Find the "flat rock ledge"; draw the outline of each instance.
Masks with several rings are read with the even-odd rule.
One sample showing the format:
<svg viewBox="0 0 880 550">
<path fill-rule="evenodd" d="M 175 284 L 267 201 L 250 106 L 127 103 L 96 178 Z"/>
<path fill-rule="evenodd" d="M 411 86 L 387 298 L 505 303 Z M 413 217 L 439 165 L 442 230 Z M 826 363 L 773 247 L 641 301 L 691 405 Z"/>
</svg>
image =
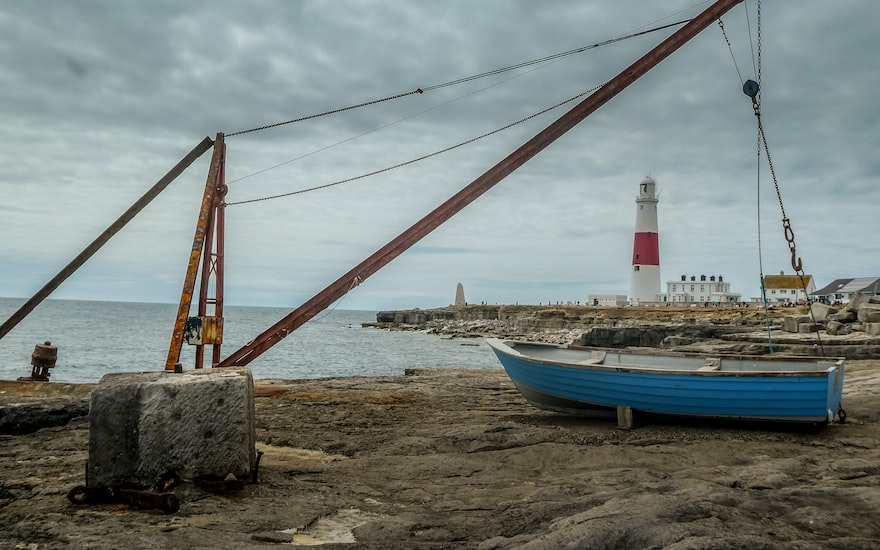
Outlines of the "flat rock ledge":
<svg viewBox="0 0 880 550">
<path fill-rule="evenodd" d="M 753 355 L 777 353 L 865 359 L 880 358 L 880 333 L 873 331 L 868 323 L 849 323 L 844 331 L 837 326 L 845 316 L 818 308 L 822 320 L 810 325 L 812 330 L 800 330 L 804 319 L 811 319 L 807 306 L 770 309 L 769 318 L 761 307 L 671 307 L 503 306 L 471 305 L 423 310 L 384 311 L 377 314 L 377 322 L 364 325 L 381 329 L 421 331 L 442 337 L 471 338 L 489 337 L 614 348 L 653 348 L 675 351 Z M 858 318 L 860 309 L 880 308 L 871 300 L 860 298 L 857 305 L 847 306 L 853 320 Z"/>
<path fill-rule="evenodd" d="M 76 416 L 66 424 L 0 438 L 0 548 L 87 548 L 98 550 L 125 548 L 269 548 L 281 544 L 353 549 L 669 548 L 679 550 L 713 548 L 875 549 L 880 541 L 880 361 L 850 361 L 843 395 L 849 422 L 820 428 L 691 421 L 637 415 L 634 430 L 619 430 L 613 421 L 569 417 L 535 409 L 526 403 L 503 372 L 409 368 L 406 376 L 261 381 L 255 386 L 256 440 L 262 455 L 257 482 L 225 496 L 181 489 L 179 511 L 168 515 L 156 510 L 137 510 L 121 504 L 73 505 L 65 496 L 72 487 L 82 484 L 88 455 L 89 421 Z M 0 386 L 0 408 L 25 399 L 49 402 L 63 398 L 49 383 L 23 397 L 10 383 Z M 71 385 L 68 404 L 89 396 Z"/>
</svg>

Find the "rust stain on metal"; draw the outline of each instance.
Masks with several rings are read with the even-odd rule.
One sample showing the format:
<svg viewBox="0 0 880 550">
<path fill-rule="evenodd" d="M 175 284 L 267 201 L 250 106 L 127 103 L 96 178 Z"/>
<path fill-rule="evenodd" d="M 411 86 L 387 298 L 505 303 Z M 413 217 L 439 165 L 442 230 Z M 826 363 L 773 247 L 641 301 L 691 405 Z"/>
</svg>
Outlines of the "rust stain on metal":
<svg viewBox="0 0 880 550">
<path fill-rule="evenodd" d="M 213 196 L 217 186 L 216 182 L 225 161 L 225 146 L 223 133 L 218 133 L 214 141 L 214 150 L 207 179 L 189 261 L 185 277 L 177 315 L 175 322 L 165 368 L 168 371 L 173 371 L 179 359 L 183 341 L 184 328 L 191 304 L 207 228 L 209 216 L 213 202 Z"/>
<path fill-rule="evenodd" d="M 202 318 L 202 345 L 217 345 L 222 344 L 223 330 L 223 318 L 214 316 L 206 316 Z"/>
<path fill-rule="evenodd" d="M 57 347 L 52 345 L 50 341 L 45 341 L 45 343 L 36 345 L 31 356 L 32 373 L 30 377 L 24 377 L 18 378 L 18 381 L 29 381 L 48 382 L 50 375 L 49 369 L 56 367 L 57 355 Z"/>
</svg>

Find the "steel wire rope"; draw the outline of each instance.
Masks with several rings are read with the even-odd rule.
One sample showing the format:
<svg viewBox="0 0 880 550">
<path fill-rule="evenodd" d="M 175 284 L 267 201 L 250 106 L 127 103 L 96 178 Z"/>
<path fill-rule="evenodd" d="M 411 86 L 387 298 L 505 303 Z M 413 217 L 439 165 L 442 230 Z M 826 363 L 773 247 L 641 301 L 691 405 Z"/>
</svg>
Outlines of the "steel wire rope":
<svg viewBox="0 0 880 550">
<path fill-rule="evenodd" d="M 761 13 L 761 1 L 757 0 L 756 5 L 756 43 L 757 47 L 756 70 L 757 86 L 752 97 L 753 109 L 757 125 L 758 172 L 757 179 L 758 194 L 760 198 L 760 157 L 762 150 L 766 157 L 781 215 L 784 235 L 788 245 L 791 256 L 791 266 L 797 276 L 804 294 L 804 301 L 809 306 L 809 313 L 812 324 L 816 325 L 815 315 L 810 303 L 805 274 L 801 258 L 797 256 L 794 232 L 791 226 L 790 219 L 786 214 L 779 184 L 762 121 L 761 102 L 761 89 L 760 85 L 762 66 Z M 766 288 L 761 248 L 760 217 L 760 202 L 758 202 L 758 226 L 759 260 L 762 294 L 765 312 L 765 320 L 767 327 L 770 353 L 772 354 L 772 329 L 769 314 L 769 305 L 766 295 Z M 823 356 L 825 355 L 824 347 L 819 331 L 815 330 L 817 344 Z"/>
<path fill-rule="evenodd" d="M 551 55 L 541 58 L 521 63 L 450 81 L 445 83 L 433 85 L 423 88 L 424 91 L 428 91 L 458 84 L 485 77 L 490 76 L 536 64 L 554 60 L 625 40 L 633 38 L 682 24 L 689 22 L 689 20 L 683 20 L 645 30 L 632 33 L 600 42 Z"/>
<path fill-rule="evenodd" d="M 227 184 L 235 183 L 261 174 L 324 151 L 405 121 L 429 112 L 443 107 L 491 88 L 528 74 L 557 61 L 555 60 L 546 64 L 515 75 L 483 87 L 417 112 L 411 114 L 396 120 L 342 140 L 309 152 L 294 158 L 238 178 L 228 181 Z"/>
<path fill-rule="evenodd" d="M 338 109 L 285 122 L 261 127 L 255 129 L 227 134 L 227 137 L 300 121 L 341 112 L 363 106 L 401 97 L 426 90 L 431 90 L 488 76 L 540 63 L 544 64 L 524 72 L 415 113 L 394 121 L 309 152 L 304 154 L 235 179 L 229 180 L 227 184 L 235 183 L 261 174 L 343 144 L 437 109 L 525 75 L 549 65 L 569 55 L 627 39 L 632 38 L 688 22 L 690 20 L 681 20 L 669 24 L 650 28 L 644 31 L 632 32 L 623 36 L 575 49 L 501 69 L 495 70 L 433 86 L 379 100 L 359 104 L 349 107 Z M 656 22 L 680 14 L 688 9 L 684 9 L 665 17 L 642 26 L 643 28 Z M 240 204 L 240 202 L 226 204 Z"/>
<path fill-rule="evenodd" d="M 425 92 L 507 72 L 532 65 L 538 64 L 579 53 L 600 47 L 647 34 L 689 22 L 689 19 L 675 22 L 641 31 L 631 33 L 611 39 L 533 60 L 527 61 L 438 84 L 372 100 L 293 119 L 229 133 L 225 134 L 226 138 L 247 134 L 343 112 Z"/>
<path fill-rule="evenodd" d="M 771 356 L 773 354 L 772 323 L 770 317 L 763 263 L 763 252 L 761 226 L 761 168 L 762 164 L 761 159 L 762 152 L 761 143 L 761 119 L 757 117 L 756 140 L 757 164 L 756 170 L 757 220 L 757 237 L 759 274 L 761 289 L 761 297 L 764 310 L 764 318 L 768 341 L 768 349 Z M 756 53 L 753 53 L 753 62 L 758 88 L 754 100 L 755 113 L 760 113 L 761 99 L 762 65 L 761 7 L 760 0 L 756 2 Z"/>
<path fill-rule="evenodd" d="M 600 85 L 518 120 L 501 127 L 440 150 L 394 165 L 356 176 L 321 185 L 295 191 L 258 198 L 231 202 L 227 202 L 225 206 L 231 206 L 251 203 L 272 200 L 327 188 L 362 179 L 416 163 L 447 152 L 490 136 L 532 119 L 578 99 L 598 89 Z"/>
<path fill-rule="evenodd" d="M 773 355 L 772 327 L 767 300 L 763 262 L 763 250 L 761 226 L 761 161 L 762 155 L 760 118 L 758 118 L 758 125 L 756 147 L 756 224 L 757 250 L 761 296 L 764 308 L 764 321 L 767 333 L 769 354 Z M 760 69 L 761 38 L 760 31 L 760 2 L 758 2 L 757 13 L 757 60 L 755 52 L 754 42 L 751 35 L 751 26 L 748 16 L 748 9 L 745 10 L 751 51 L 753 68 L 755 72 L 757 84 L 757 90 L 753 99 L 755 112 L 759 116 L 761 74 Z M 745 82 L 740 71 L 732 45 L 724 26 L 723 22 L 720 18 L 717 23 L 728 50 L 737 75 L 739 84 L 743 86 Z"/>
</svg>

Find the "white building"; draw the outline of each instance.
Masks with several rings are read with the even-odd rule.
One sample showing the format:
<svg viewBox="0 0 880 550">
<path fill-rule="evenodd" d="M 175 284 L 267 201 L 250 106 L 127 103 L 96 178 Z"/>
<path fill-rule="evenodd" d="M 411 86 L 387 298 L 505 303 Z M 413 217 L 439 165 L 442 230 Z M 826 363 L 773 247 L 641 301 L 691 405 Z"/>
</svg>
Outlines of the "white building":
<svg viewBox="0 0 880 550">
<path fill-rule="evenodd" d="M 686 304 L 695 303 L 710 303 L 717 304 L 741 302 L 741 294 L 731 292 L 730 283 L 724 281 L 722 276 L 713 276 L 700 275 L 699 277 L 682 275 L 679 281 L 667 281 L 667 302 Z"/>
<path fill-rule="evenodd" d="M 837 279 L 823 288 L 810 293 L 813 298 L 829 303 L 841 302 L 845 303 L 850 301 L 857 292 L 867 296 L 873 296 L 880 295 L 880 277 L 863 277 L 861 278 L 851 278 Z"/>
<path fill-rule="evenodd" d="M 764 285 L 767 301 L 770 303 L 799 303 L 806 302 L 808 296 L 812 294 L 817 290 L 812 275 L 804 275 L 803 282 L 800 276 L 796 275 L 787 275 L 781 270 L 779 275 L 764 275 Z"/>
<path fill-rule="evenodd" d="M 621 307 L 627 305 L 627 296 L 623 295 L 588 295 L 587 305 L 596 306 L 616 306 Z"/>
</svg>

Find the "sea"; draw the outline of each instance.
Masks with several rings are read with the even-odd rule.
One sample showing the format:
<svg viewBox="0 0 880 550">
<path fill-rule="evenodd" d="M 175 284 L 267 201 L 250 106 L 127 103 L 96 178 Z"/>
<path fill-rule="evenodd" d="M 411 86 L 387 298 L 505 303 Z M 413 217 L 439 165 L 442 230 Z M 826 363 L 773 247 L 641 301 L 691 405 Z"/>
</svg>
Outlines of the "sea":
<svg viewBox="0 0 880 550">
<path fill-rule="evenodd" d="M 170 304 L 61 300 L 45 300 L 0 340 L 0 380 L 13 380 L 31 375 L 31 358 L 35 345 L 48 342 L 57 347 L 57 364 L 50 372 L 50 381 L 66 383 L 97 383 L 108 373 L 162 371 L 165 365 L 178 305 Z M 483 339 L 446 339 L 434 334 L 410 331 L 389 331 L 361 325 L 376 321 L 376 311 L 331 309 L 321 313 L 247 365 L 256 379 L 306 379 L 332 377 L 403 375 L 406 368 L 500 369 L 501 365 Z M 227 357 L 287 315 L 292 309 L 267 307 L 225 306 L 222 357 Z M 0 323 L 9 318 L 26 300 L 18 298 L 0 298 Z M 184 343 L 180 360 L 185 370 L 194 369 L 195 347 Z M 207 354 L 206 365 L 211 363 Z"/>
</svg>

